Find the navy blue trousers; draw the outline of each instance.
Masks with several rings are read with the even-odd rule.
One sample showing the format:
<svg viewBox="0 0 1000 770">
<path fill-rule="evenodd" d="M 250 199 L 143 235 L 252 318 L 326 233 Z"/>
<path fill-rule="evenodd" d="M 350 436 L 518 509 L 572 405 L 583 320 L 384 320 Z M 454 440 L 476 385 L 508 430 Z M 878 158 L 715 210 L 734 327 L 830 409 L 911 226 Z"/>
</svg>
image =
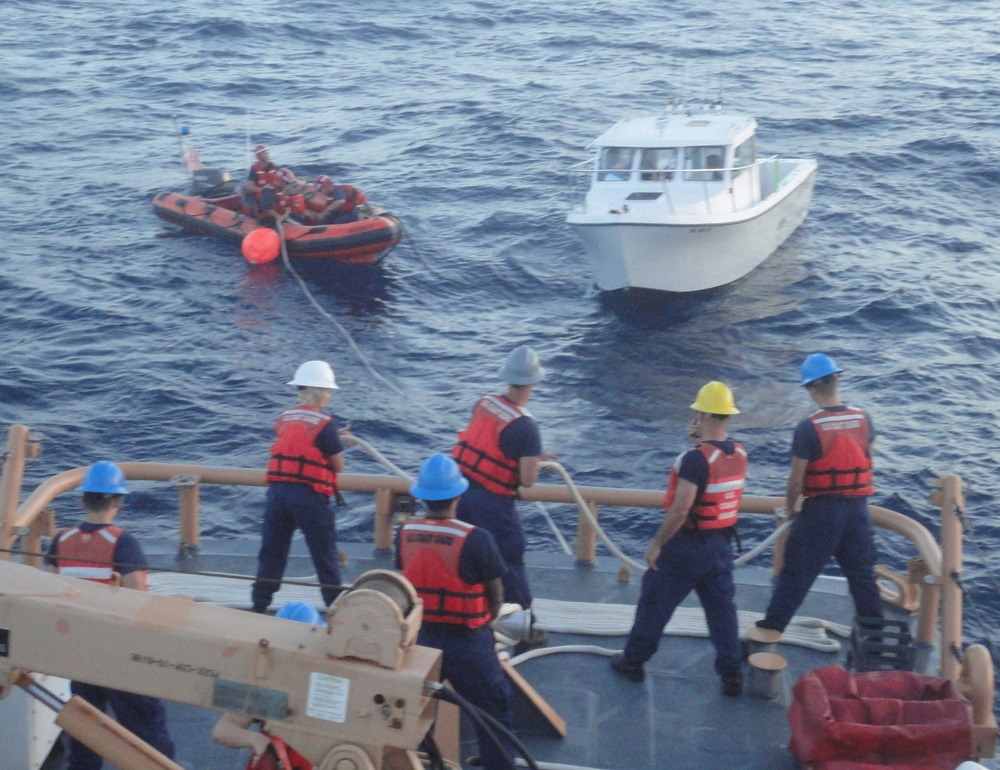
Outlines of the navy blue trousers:
<svg viewBox="0 0 1000 770">
<path fill-rule="evenodd" d="M 266 497 L 266 507 L 261 530 L 262 540 L 259 556 L 257 579 L 252 586 L 252 601 L 254 608 L 263 609 L 269 606 L 284 574 L 293 535 L 296 529 L 301 529 L 320 582 L 324 586 L 321 590 L 324 603 L 329 606 L 340 593 L 341 578 L 338 559 L 334 513 L 331 509 L 329 497 L 317 492 L 306 484 L 278 482 L 269 485 Z"/>
<path fill-rule="evenodd" d="M 513 732 L 512 694 L 495 650 L 493 634 L 488 625 L 460 637 L 447 632 L 439 632 L 434 626 L 445 625 L 424 623 L 418 635 L 418 644 L 442 650 L 441 681 L 448 680 L 455 692 L 474 705 L 489 714 Z M 507 770 L 514 757 L 514 749 L 507 740 L 500 738 L 506 750 L 501 753 L 477 725 L 477 736 L 482 766 L 486 770 Z M 510 761 L 503 757 L 505 752 Z"/>
<path fill-rule="evenodd" d="M 676 609 L 692 590 L 696 592 L 703 607 L 711 640 L 716 650 L 715 671 L 721 675 L 740 671 L 742 663 L 734 586 L 732 575 L 733 561 L 732 550 L 725 534 L 718 531 L 701 533 L 683 526 L 663 547 L 657 560 L 657 570 L 648 570 L 644 575 L 634 623 L 624 650 L 626 661 L 639 664 L 644 663 L 654 655 L 659 646 L 663 631 Z"/>
<path fill-rule="evenodd" d="M 156 698 L 128 693 L 104 687 L 72 681 L 71 691 L 103 712 L 110 706 L 116 719 L 120 724 L 169 758 L 174 758 L 174 745 L 167 730 L 165 710 L 160 700 Z M 102 758 L 77 740 L 67 735 L 68 763 L 67 770 L 99 770 L 103 762 Z"/>
<path fill-rule="evenodd" d="M 869 617 L 883 617 L 883 608 L 874 572 L 874 566 L 877 556 L 872 526 L 868 514 L 866 497 L 826 496 L 815 498 L 807 498 L 799 515 L 793 520 L 786 545 L 784 566 L 778 578 L 764 619 L 757 624 L 763 627 L 783 631 L 805 598 L 810 588 L 831 557 L 835 558 L 847 580 L 857 615 Z"/>
<path fill-rule="evenodd" d="M 532 596 L 524 565 L 526 542 L 519 515 L 515 506 L 514 498 L 495 494 L 476 484 L 470 484 L 469 489 L 461 496 L 457 512 L 458 519 L 490 531 L 508 568 L 502 579 L 505 602 L 516 603 L 528 610 L 531 606 Z"/>
</svg>

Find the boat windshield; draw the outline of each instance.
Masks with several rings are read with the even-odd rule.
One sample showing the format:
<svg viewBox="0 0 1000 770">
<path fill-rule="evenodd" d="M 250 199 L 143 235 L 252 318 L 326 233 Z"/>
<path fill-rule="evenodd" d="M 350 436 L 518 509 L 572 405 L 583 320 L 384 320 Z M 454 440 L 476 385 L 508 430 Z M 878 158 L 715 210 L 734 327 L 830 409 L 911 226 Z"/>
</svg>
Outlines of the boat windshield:
<svg viewBox="0 0 1000 770">
<path fill-rule="evenodd" d="M 721 181 L 724 177 L 724 161 L 726 148 L 722 146 L 705 146 L 703 147 L 688 147 L 684 149 L 684 166 L 686 170 L 683 176 L 684 180 L 691 181 Z"/>
<path fill-rule="evenodd" d="M 733 178 L 735 178 L 749 167 L 753 166 L 756 161 L 756 154 L 755 137 L 752 136 L 734 148 L 733 163 Z"/>
<path fill-rule="evenodd" d="M 668 181 L 673 178 L 673 171 L 677 168 L 678 150 L 674 148 L 652 148 L 642 150 L 640 162 L 640 173 L 642 181 Z"/>
<path fill-rule="evenodd" d="M 634 152 L 633 148 L 621 147 L 606 147 L 601 150 L 598 168 L 598 181 L 626 181 L 630 178 Z"/>
</svg>

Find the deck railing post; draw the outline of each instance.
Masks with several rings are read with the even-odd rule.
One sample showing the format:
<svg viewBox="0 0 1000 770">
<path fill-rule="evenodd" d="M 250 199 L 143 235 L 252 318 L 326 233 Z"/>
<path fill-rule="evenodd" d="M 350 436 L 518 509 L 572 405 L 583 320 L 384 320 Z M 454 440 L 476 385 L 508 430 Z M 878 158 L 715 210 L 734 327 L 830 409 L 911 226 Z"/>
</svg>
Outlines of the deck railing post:
<svg viewBox="0 0 1000 770">
<path fill-rule="evenodd" d="M 941 577 L 941 677 L 953 680 L 958 680 L 962 663 L 962 587 L 961 583 L 962 529 L 961 515 L 964 504 L 960 477 L 953 475 L 940 478 L 940 491 L 936 493 L 941 505 L 941 552 L 942 556 Z"/>
<path fill-rule="evenodd" d="M 36 443 L 29 443 L 30 433 L 29 427 L 16 423 L 9 428 L 0 481 L 0 548 L 6 549 L 0 555 L 0 559 L 10 561 L 10 554 L 6 552 L 13 544 L 18 534 L 11 532 L 18 506 L 25 462 L 28 457 L 37 457 L 40 453 L 40 446 Z"/>
<path fill-rule="evenodd" d="M 578 562 L 593 563 L 596 558 L 596 534 L 583 512 L 579 510 L 577 522 L 577 537 L 576 558 Z M 587 506 L 595 521 L 598 520 L 598 505 L 592 501 L 587 501 Z"/>
<path fill-rule="evenodd" d="M 188 475 L 179 475 L 171 478 L 170 483 L 177 488 L 179 500 L 180 532 L 180 543 L 178 557 L 183 560 L 189 558 L 198 550 L 199 540 L 199 518 L 200 482 L 197 477 Z"/>
<path fill-rule="evenodd" d="M 391 551 L 393 547 L 393 534 L 392 530 L 393 520 L 393 514 L 395 507 L 396 495 L 391 489 L 378 489 L 375 493 L 374 534 L 374 546 L 377 551 Z"/>
</svg>

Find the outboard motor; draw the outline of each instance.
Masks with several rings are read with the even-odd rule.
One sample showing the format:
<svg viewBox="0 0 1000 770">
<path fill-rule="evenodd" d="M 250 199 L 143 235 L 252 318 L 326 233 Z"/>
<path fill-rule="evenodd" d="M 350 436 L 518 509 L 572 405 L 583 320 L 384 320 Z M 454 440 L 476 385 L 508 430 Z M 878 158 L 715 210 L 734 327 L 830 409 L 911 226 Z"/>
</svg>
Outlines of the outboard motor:
<svg viewBox="0 0 1000 770">
<path fill-rule="evenodd" d="M 207 198 L 217 198 L 235 194 L 235 186 L 230 172 L 224 169 L 210 168 L 205 168 L 192 171 L 192 179 L 191 194 Z"/>
</svg>

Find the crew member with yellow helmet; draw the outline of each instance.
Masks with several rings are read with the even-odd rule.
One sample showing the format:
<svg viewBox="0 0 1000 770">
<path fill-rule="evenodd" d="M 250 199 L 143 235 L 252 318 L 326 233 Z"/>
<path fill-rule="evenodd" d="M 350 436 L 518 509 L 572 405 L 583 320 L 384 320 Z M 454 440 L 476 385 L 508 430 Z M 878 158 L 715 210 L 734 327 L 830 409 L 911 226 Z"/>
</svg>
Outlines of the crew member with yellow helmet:
<svg viewBox="0 0 1000 770">
<path fill-rule="evenodd" d="M 680 454 L 672 465 L 664 504 L 665 516 L 644 556 L 649 568 L 644 575 L 635 620 L 623 652 L 611 658 L 611 668 L 633 682 L 644 681 L 644 663 L 655 654 L 664 629 L 676 608 L 695 589 L 703 606 L 711 640 L 716 650 L 715 669 L 721 678 L 723 695 L 737 696 L 742 693 L 743 680 L 730 537 L 734 530 L 748 466 L 746 450 L 726 435 L 730 417 L 738 413 L 731 390 L 722 382 L 712 381 L 701 388 L 692 407 L 698 414 L 690 426 L 689 436 L 697 442 L 695 447 Z"/>
</svg>

